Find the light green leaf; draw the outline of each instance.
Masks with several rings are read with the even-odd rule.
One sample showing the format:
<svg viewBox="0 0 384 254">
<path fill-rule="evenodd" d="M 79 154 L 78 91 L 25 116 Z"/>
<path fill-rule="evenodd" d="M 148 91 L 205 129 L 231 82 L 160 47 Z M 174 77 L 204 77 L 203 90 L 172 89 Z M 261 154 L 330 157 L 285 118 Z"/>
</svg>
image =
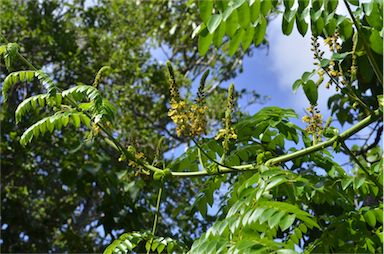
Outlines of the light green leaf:
<svg viewBox="0 0 384 254">
<path fill-rule="evenodd" d="M 81 122 L 79 114 L 73 114 L 72 113 L 71 118 L 73 122 L 73 125 L 77 128 L 79 127 Z"/>
<path fill-rule="evenodd" d="M 272 216 L 268 219 L 268 224 L 270 228 L 273 228 L 277 226 L 278 224 L 279 226 L 280 221 L 282 218 L 282 217 L 286 215 L 286 212 L 285 211 L 281 211 Z"/>
<path fill-rule="evenodd" d="M 369 38 L 371 48 L 378 54 L 382 55 L 383 53 L 383 39 L 380 35 L 379 31 L 375 30 L 372 30 L 371 34 Z"/>
<path fill-rule="evenodd" d="M 212 34 L 214 33 L 217 28 L 220 24 L 220 23 L 222 20 L 222 15 L 220 14 L 214 14 L 216 15 L 212 15 L 209 19 L 207 26 L 208 31 Z"/>
<path fill-rule="evenodd" d="M 292 86 L 292 89 L 294 93 L 296 93 L 298 89 L 303 83 L 304 82 L 300 79 L 296 80 Z"/>
<path fill-rule="evenodd" d="M 260 224 L 264 223 L 265 222 L 273 215 L 278 211 L 274 208 L 268 208 L 268 209 L 264 211 L 259 220 Z"/>
<path fill-rule="evenodd" d="M 284 231 L 288 229 L 294 222 L 296 217 L 294 214 L 290 215 L 289 216 L 288 214 L 284 216 L 280 221 L 279 225 L 282 231 Z"/>
<path fill-rule="evenodd" d="M 373 211 L 370 210 L 368 211 L 367 212 L 363 214 L 363 216 L 368 225 L 372 226 L 370 227 L 375 227 L 376 223 L 376 217 Z"/>
</svg>

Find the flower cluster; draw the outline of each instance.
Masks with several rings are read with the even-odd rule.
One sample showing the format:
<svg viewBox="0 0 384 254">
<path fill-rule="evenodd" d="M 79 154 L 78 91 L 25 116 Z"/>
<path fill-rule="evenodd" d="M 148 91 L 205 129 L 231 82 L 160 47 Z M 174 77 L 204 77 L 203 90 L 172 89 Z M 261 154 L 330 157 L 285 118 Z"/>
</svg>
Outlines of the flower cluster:
<svg viewBox="0 0 384 254">
<path fill-rule="evenodd" d="M 313 64 L 317 66 L 320 66 L 320 64 L 323 58 L 324 52 L 320 49 L 320 45 L 317 40 L 317 37 L 313 36 L 311 38 L 312 42 L 311 43 L 312 46 L 311 51 L 313 51 L 313 59 L 318 60 L 313 63 Z M 325 72 L 322 68 L 323 67 L 319 67 L 317 70 L 317 73 L 319 77 L 318 81 L 316 83 L 318 87 L 323 81 Z"/>
<path fill-rule="evenodd" d="M 223 138 L 224 138 L 222 144 L 225 152 L 229 150 L 229 140 L 232 139 L 237 139 L 237 136 L 233 127 L 231 127 L 232 115 L 232 114 L 234 107 L 234 86 L 232 83 L 229 87 L 227 101 L 227 106 L 224 119 L 225 128 L 220 130 L 219 131 L 215 138 L 217 140 Z"/>
<path fill-rule="evenodd" d="M 168 115 L 176 125 L 176 131 L 178 136 L 192 137 L 201 135 L 205 134 L 207 126 L 207 121 L 205 113 L 207 111 L 207 107 L 205 104 L 205 97 L 204 92 L 205 81 L 209 73 L 209 71 L 205 72 L 200 83 L 196 104 L 192 104 L 187 102 L 186 100 L 181 100 L 179 92 L 176 82 L 175 77 L 172 66 L 169 62 L 167 64 L 169 76 L 169 81 L 171 101 L 171 107 L 168 113 Z"/>
<path fill-rule="evenodd" d="M 307 133 L 312 135 L 313 137 L 313 144 L 315 144 L 319 141 L 321 141 L 321 138 L 323 130 L 323 120 L 319 110 L 316 106 L 311 105 L 311 106 L 306 109 L 309 115 L 305 115 L 302 119 L 302 121 L 308 124 L 306 128 Z"/>
<path fill-rule="evenodd" d="M 197 136 L 205 133 L 207 124 L 205 113 L 207 109 L 207 106 L 202 106 L 194 104 L 190 105 L 185 100 L 176 101 L 172 99 L 171 107 L 168 113 L 172 120 L 176 125 L 177 136 Z"/>
<path fill-rule="evenodd" d="M 333 52 L 337 52 L 341 50 L 341 46 L 339 42 L 339 34 L 340 33 L 336 32 L 331 36 L 327 37 L 324 41 L 325 45 L 327 45 L 328 46 L 330 51 Z"/>
</svg>

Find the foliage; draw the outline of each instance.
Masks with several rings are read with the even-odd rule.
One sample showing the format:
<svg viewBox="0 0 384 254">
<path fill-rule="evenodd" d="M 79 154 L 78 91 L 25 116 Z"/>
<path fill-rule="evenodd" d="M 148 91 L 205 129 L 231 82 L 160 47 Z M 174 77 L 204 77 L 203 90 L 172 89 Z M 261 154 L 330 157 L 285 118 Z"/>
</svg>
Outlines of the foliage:
<svg viewBox="0 0 384 254">
<path fill-rule="evenodd" d="M 45 109 L 46 117 L 28 119 L 32 124 L 21 136 L 19 142 L 24 146 L 30 142 L 34 150 L 39 151 L 38 138 L 55 130 L 56 144 L 61 136 L 72 150 L 71 142 L 78 139 L 60 130 L 72 122 L 72 130 L 85 134 L 86 142 L 82 141 L 68 158 L 63 158 L 62 172 L 73 170 L 74 164 L 80 160 L 90 174 L 77 184 L 80 193 L 91 197 L 82 206 L 90 213 L 95 206 L 84 207 L 98 195 L 103 195 L 103 204 L 98 206 L 106 214 L 93 220 L 102 222 L 106 233 L 113 235 L 112 229 L 128 226 L 123 234 L 105 249 L 105 253 L 124 253 L 131 251 L 183 252 L 189 249 L 188 253 L 249 253 L 258 252 L 295 253 L 298 248 L 305 253 L 334 252 L 381 252 L 383 241 L 383 157 L 379 143 L 383 129 L 382 120 L 382 26 L 382 3 L 377 1 L 361 4 L 357 1 L 343 1 L 351 17 L 336 14 L 338 1 L 284 1 L 205 1 L 174 5 L 170 18 L 177 10 L 181 13 L 184 7 L 192 9 L 184 22 L 177 23 L 169 30 L 170 38 L 152 31 L 155 39 L 174 43 L 172 62 L 182 61 L 179 71 L 174 71 L 169 62 L 167 68 L 150 65 L 139 57 L 132 67 L 142 66 L 151 74 L 144 76 L 144 69 L 133 73 L 142 79 L 133 83 L 133 88 L 120 88 L 108 89 L 108 85 L 125 81 L 115 73 L 127 73 L 129 63 L 113 54 L 114 61 L 107 61 L 114 71 L 103 84 L 101 73 L 108 69 L 104 67 L 97 73 L 92 85 L 78 84 L 69 88 L 57 82 L 22 56 L 18 44 L 7 42 L 0 47 L 7 70 L 19 63 L 27 65 L 32 71 L 9 72 L 3 83 L 3 100 L 9 102 L 19 82 L 33 83 L 34 75 L 45 85 L 45 92 L 27 96 L 16 109 L 16 121 L 20 122 L 34 111 Z M 198 40 L 192 41 L 181 31 L 186 46 L 191 46 L 196 62 L 207 60 L 207 55 L 213 55 L 220 64 L 219 69 L 226 70 L 227 55 L 241 57 L 253 42 L 256 47 L 264 40 L 269 15 L 278 12 L 283 7 L 282 32 L 287 35 L 291 34 L 295 20 L 298 31 L 304 36 L 310 30 L 316 69 L 304 73 L 293 85 L 294 92 L 301 87 L 310 103 L 303 121 L 309 124 L 305 130 L 292 123 L 291 119 L 299 117 L 293 110 L 267 106 L 252 116 L 245 115 L 235 118 L 234 85 L 229 86 L 226 106 L 221 115 L 223 128 L 215 135 L 216 128 L 206 128 L 210 94 L 205 97 L 207 73 L 203 74 L 195 103 L 190 102 L 190 91 L 182 100 L 179 91 L 188 80 L 187 53 L 176 48 L 180 37 L 173 37 L 176 28 L 194 22 L 198 11 L 202 22 L 193 32 L 192 37 L 198 35 Z M 195 144 L 174 160 L 164 159 L 163 152 L 170 148 L 173 139 L 154 141 L 153 134 L 144 132 L 139 126 L 154 122 L 156 117 L 166 119 L 162 129 L 155 136 L 173 137 L 181 143 L 190 141 Z M 325 125 L 317 107 L 318 89 L 326 80 L 326 87 L 335 86 L 335 95 L 329 99 L 329 107 L 341 125 L 345 123 L 354 124 L 341 134 L 329 119 Z M 349 147 L 347 141 L 356 133 L 369 127 L 373 130 L 364 145 Z M 110 12 L 95 8 L 112 19 L 105 22 L 118 30 L 119 24 L 112 22 L 114 15 L 123 19 L 119 7 L 136 8 L 134 4 L 120 5 L 117 1 Z M 142 132 L 130 131 L 128 136 L 120 135 L 121 130 L 132 126 L 138 111 L 145 120 L 135 126 L 146 135 L 138 140 L 133 139 Z M 341 152 L 349 156 L 352 169 L 349 173 L 345 167 L 335 162 L 332 154 Z M 148 215 L 153 213 L 151 206 L 155 201 L 154 188 L 159 188 L 152 233 L 145 231 L 151 223 Z M 19 196 L 28 196 L 28 192 L 21 187 L 13 197 L 10 187 L 5 186 L 6 199 L 17 200 Z M 60 236 L 56 240 L 56 250 L 65 249 L 65 245 L 60 245 L 60 237 L 71 243 L 77 237 Z M 329 48 L 330 58 L 325 58 L 318 41 L 321 37 Z M 88 155 L 77 152 L 88 143 L 96 144 L 89 147 L 91 160 L 87 162 Z M 170 88 L 170 96 L 164 96 L 153 110 L 145 110 Z M 150 15 L 145 11 L 136 13 L 144 25 Z M 176 128 L 168 130 L 167 108 Z M 134 115 L 121 114 L 127 101 Z M 162 10 L 160 17 L 169 15 L 162 8 L 152 3 L 140 8 L 156 7 Z M 224 80 L 230 76 L 219 73 L 213 72 L 214 79 Z M 191 81 L 206 69 L 195 67 Z M 122 201 L 128 204 L 108 209 L 109 204 Z M 217 216 L 210 215 L 207 208 L 217 206 Z M 178 227 L 167 227 L 167 221 L 180 221 Z M 41 161 L 31 150 L 29 155 L 32 160 Z M 71 211 L 79 204 L 69 199 Z M 170 73 L 169 85 L 166 84 L 165 69 Z M 211 44 L 225 51 L 210 51 Z M 168 237 L 173 230 L 180 230 L 176 237 Z M 200 220 L 192 215 L 197 211 L 203 216 Z M 118 50 L 124 50 L 128 45 L 118 44 Z M 204 134 L 208 129 L 212 132 L 204 137 L 193 137 Z M 6 139 L 15 141 L 15 132 Z M 138 53 L 147 52 L 137 45 Z M 45 153 L 53 162 L 54 154 Z M 196 234 L 190 237 L 196 227 L 200 227 Z M 73 227 L 72 222 L 67 222 L 65 227 Z M 157 83 L 151 87 L 148 79 Z M 91 219 L 84 226 L 93 225 Z M 221 201 L 219 205 L 214 200 L 218 197 Z M 352 12 L 350 4 L 357 6 Z M 103 38 L 107 42 L 116 38 L 110 38 Z M 130 224 L 137 222 L 137 229 Z M 95 196 L 88 193 L 98 191 Z M 146 147 L 139 142 L 149 143 Z M 162 191 L 166 199 L 162 201 Z M 376 132 L 376 138 L 370 138 Z"/>
</svg>

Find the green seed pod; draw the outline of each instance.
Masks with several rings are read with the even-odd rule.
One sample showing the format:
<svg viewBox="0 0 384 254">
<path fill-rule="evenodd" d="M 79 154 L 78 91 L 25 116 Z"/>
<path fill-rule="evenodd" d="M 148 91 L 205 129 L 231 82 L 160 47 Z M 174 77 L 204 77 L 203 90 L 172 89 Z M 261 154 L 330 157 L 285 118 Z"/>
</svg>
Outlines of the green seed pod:
<svg viewBox="0 0 384 254">
<path fill-rule="evenodd" d="M 136 149 L 132 146 L 131 145 L 127 147 L 129 148 L 127 149 L 128 153 L 133 154 L 133 156 L 136 152 Z"/>
<path fill-rule="evenodd" d="M 197 103 L 202 105 L 204 103 L 205 95 L 204 88 L 205 90 L 206 80 L 208 76 L 210 71 L 208 70 L 206 71 L 205 71 L 201 78 L 200 83 L 198 90 L 197 97 Z"/>
<path fill-rule="evenodd" d="M 259 153 L 257 156 L 257 165 L 260 165 L 264 163 L 265 161 L 265 153 L 263 152 L 264 153 Z"/>
<path fill-rule="evenodd" d="M 156 171 L 153 175 L 153 179 L 157 181 L 162 181 L 164 179 L 165 173 L 163 171 L 159 170 L 160 171 Z"/>
</svg>

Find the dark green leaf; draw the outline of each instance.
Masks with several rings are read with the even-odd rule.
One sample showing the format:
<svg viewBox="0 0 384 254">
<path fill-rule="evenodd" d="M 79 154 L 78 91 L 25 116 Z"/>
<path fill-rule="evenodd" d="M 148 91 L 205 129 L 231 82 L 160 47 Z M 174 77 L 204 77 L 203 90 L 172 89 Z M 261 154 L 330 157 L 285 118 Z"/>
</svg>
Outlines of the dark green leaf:
<svg viewBox="0 0 384 254">
<path fill-rule="evenodd" d="M 226 34 L 228 34 L 231 38 L 234 35 L 237 30 L 239 26 L 238 19 L 238 15 L 236 11 L 234 11 L 229 17 L 226 22 Z"/>
<path fill-rule="evenodd" d="M 239 25 L 245 29 L 249 27 L 250 25 L 250 8 L 248 4 L 248 1 L 247 1 L 241 5 L 237 10 L 239 19 Z"/>
<path fill-rule="evenodd" d="M 371 48 L 378 54 L 382 55 L 383 53 L 383 39 L 380 35 L 379 31 L 375 30 L 373 30 L 369 38 Z"/>
<path fill-rule="evenodd" d="M 264 17 L 260 17 L 259 23 L 256 27 L 255 32 L 254 42 L 255 46 L 257 46 L 263 41 L 266 31 L 267 22 L 265 18 Z"/>
<path fill-rule="evenodd" d="M 211 43 L 212 43 L 213 35 L 209 33 L 208 29 L 206 28 L 204 28 L 202 32 L 199 35 L 198 42 L 198 46 L 199 54 L 203 56 L 204 55 L 205 55 L 209 48 Z"/>
<path fill-rule="evenodd" d="M 235 34 L 231 40 L 230 39 L 229 50 L 229 54 L 230 56 L 234 55 L 234 54 L 238 49 L 243 38 L 245 31 L 244 33 L 244 29 L 240 28 Z"/>
<path fill-rule="evenodd" d="M 318 91 L 317 86 L 314 81 L 310 80 L 309 80 L 303 84 L 303 89 L 306 96 L 312 105 L 316 105 L 317 103 L 318 95 Z"/>
<path fill-rule="evenodd" d="M 213 42 L 214 44 L 217 48 L 220 47 L 221 44 L 224 36 L 225 34 L 226 26 L 226 22 L 222 21 L 214 34 L 213 38 Z"/>
<path fill-rule="evenodd" d="M 292 10 L 287 9 L 286 10 L 283 16 L 282 24 L 282 28 L 283 34 L 288 35 L 292 32 L 295 19 L 296 10 L 290 11 Z"/>
<path fill-rule="evenodd" d="M 262 3 L 258 0 L 257 1 L 253 1 L 255 2 L 250 6 L 250 16 L 251 22 L 255 22 L 259 18 L 260 14 L 260 3 Z"/>
<path fill-rule="evenodd" d="M 288 214 L 284 216 L 280 221 L 279 225 L 282 231 L 284 231 L 288 229 L 293 223 L 295 220 L 296 216 L 294 214 L 290 215 L 288 215 Z"/>
</svg>

